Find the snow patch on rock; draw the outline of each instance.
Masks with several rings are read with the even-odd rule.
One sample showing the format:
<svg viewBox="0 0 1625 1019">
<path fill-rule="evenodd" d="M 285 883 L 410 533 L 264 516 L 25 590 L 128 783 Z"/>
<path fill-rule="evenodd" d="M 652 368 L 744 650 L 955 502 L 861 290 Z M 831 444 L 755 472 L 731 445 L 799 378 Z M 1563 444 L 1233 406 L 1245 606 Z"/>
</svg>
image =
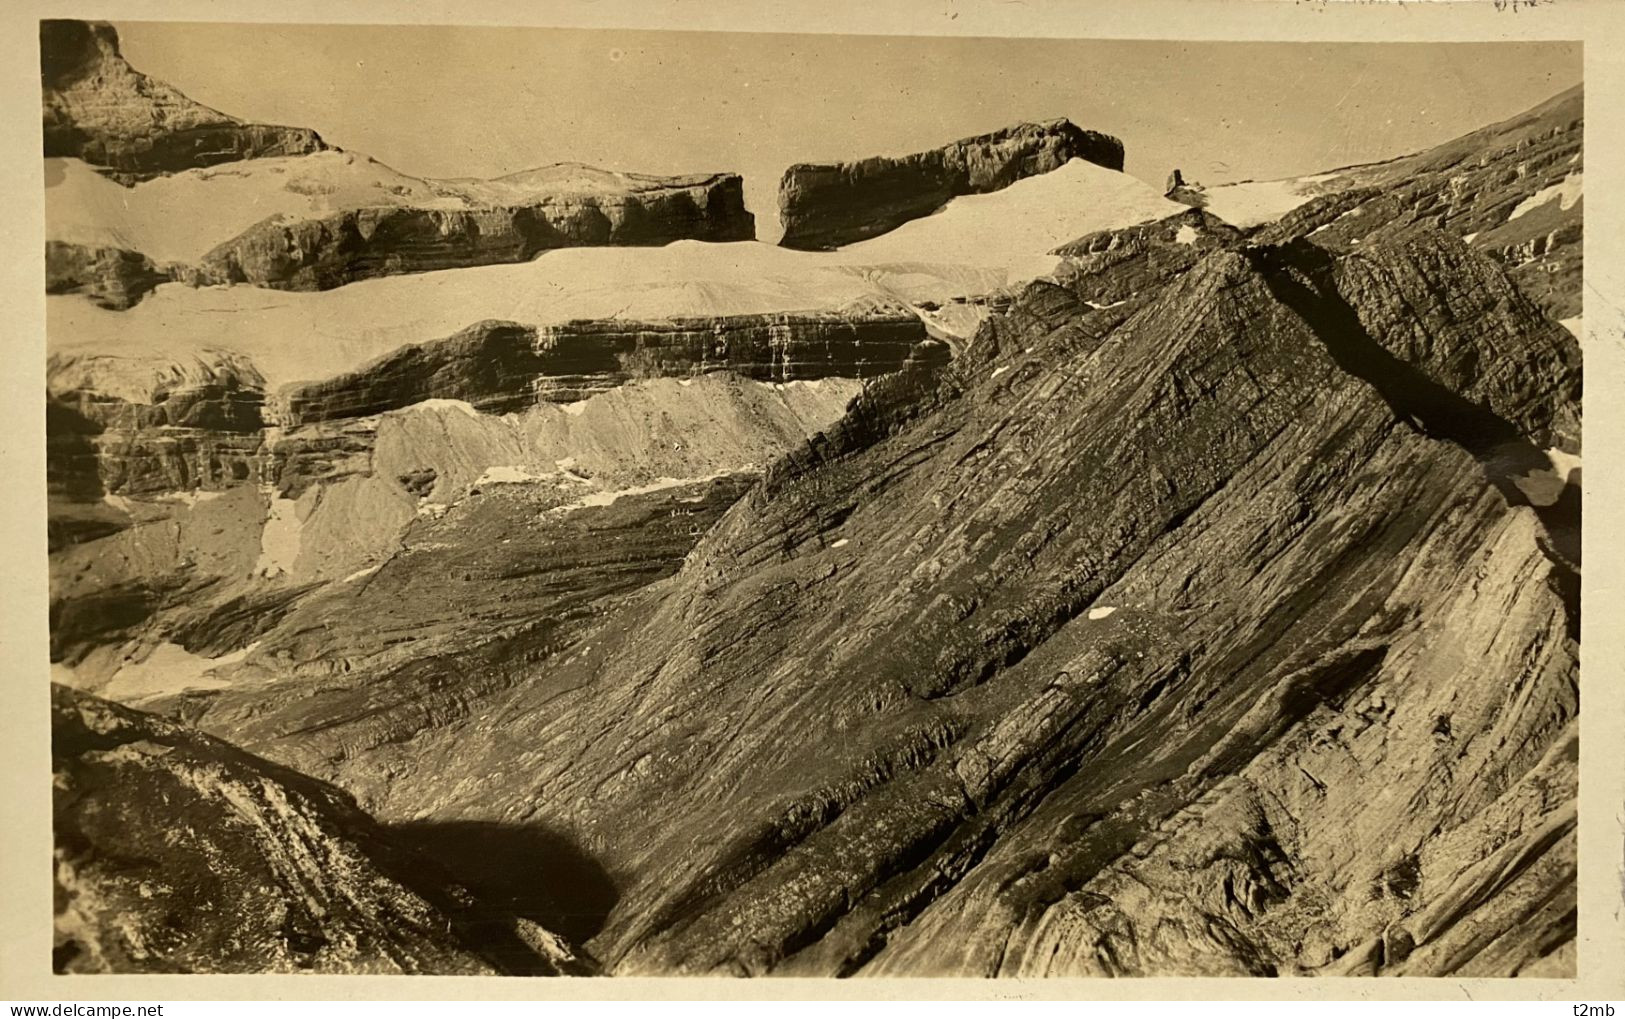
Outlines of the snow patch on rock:
<svg viewBox="0 0 1625 1019">
<path fill-rule="evenodd" d="M 1556 198 L 1560 203 L 1560 210 L 1569 210 L 1582 196 L 1583 173 L 1572 173 L 1560 182 L 1542 189 L 1523 201 L 1513 208 L 1508 217 L 1509 222 L 1529 213 Z"/>
<path fill-rule="evenodd" d="M 292 573 L 300 551 L 302 524 L 297 501 L 280 497 L 272 491 L 266 519 L 261 535 L 261 550 L 254 569 L 254 574 L 268 577 Z"/>
<path fill-rule="evenodd" d="M 1309 186 L 1326 181 L 1330 176 L 1256 182 L 1252 181 L 1212 187 L 1205 192 L 1205 210 L 1236 227 L 1244 229 L 1272 222 L 1315 197 L 1317 193 Z"/>
</svg>

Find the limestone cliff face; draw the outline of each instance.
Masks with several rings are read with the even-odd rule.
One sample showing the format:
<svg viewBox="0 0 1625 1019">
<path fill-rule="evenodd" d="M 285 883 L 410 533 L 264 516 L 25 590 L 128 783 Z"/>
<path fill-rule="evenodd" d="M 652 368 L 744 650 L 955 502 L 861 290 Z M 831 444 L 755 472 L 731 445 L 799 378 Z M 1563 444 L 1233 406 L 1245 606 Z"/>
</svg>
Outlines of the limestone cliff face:
<svg viewBox="0 0 1625 1019">
<path fill-rule="evenodd" d="M 520 262 L 555 248 L 589 246 L 659 246 L 683 239 L 717 242 L 753 240 L 755 219 L 744 207 L 742 178 L 735 173 L 663 178 L 626 175 L 618 188 L 576 192 L 568 181 L 552 192 L 544 188 L 457 208 L 376 207 L 348 209 L 301 220 L 268 219 L 209 252 L 186 279 L 195 284 L 244 283 L 290 290 L 325 290 L 368 278 L 479 265 Z"/>
<path fill-rule="evenodd" d="M 780 243 L 788 248 L 831 249 L 888 232 L 906 222 L 934 213 L 953 197 L 999 190 L 1022 178 L 1048 172 L 1077 157 L 1119 171 L 1123 165 L 1123 145 L 1116 138 L 1079 128 L 1065 120 L 1015 125 L 993 133 L 962 139 L 937 149 L 901 157 L 876 157 L 847 164 L 796 164 L 786 170 L 779 189 L 779 205 L 784 234 Z"/>
<path fill-rule="evenodd" d="M 248 359 L 218 348 L 178 362 L 128 362 L 115 356 L 53 355 L 48 365 L 48 476 L 54 491 L 147 496 L 252 483 L 290 487 L 289 478 L 353 454 L 368 441 L 342 424 L 433 399 L 466 401 L 477 410 L 505 414 L 544 404 L 571 404 L 634 382 L 722 372 L 771 384 L 832 379 L 868 380 L 912 365 L 940 363 L 948 358 L 948 346 L 931 338 L 919 317 L 900 308 L 841 313 L 776 314 L 648 321 L 585 321 L 537 327 L 497 321 L 478 323 L 446 339 L 403 347 L 352 372 L 267 393 L 263 378 Z M 275 450 L 265 443 L 266 428 L 279 429 Z M 332 421 L 330 429 L 305 428 Z"/>
<path fill-rule="evenodd" d="M 103 169 L 109 177 L 128 183 L 191 168 L 256 157 L 298 155 L 329 148 L 313 130 L 245 123 L 195 102 L 174 89 L 131 68 L 120 53 L 117 31 L 107 23 L 47 19 L 40 22 L 44 116 L 44 153 L 46 157 L 76 157 Z"/>
<path fill-rule="evenodd" d="M 172 723 L 100 699 L 52 687 L 56 906 L 55 970 L 60 973 L 216 973 L 249 972 L 552 974 L 582 971 L 564 940 L 530 921 L 478 908 L 473 896 L 428 862 L 401 846 L 339 791 Z"/>
<path fill-rule="evenodd" d="M 278 396 L 275 420 L 291 425 L 376 413 L 434 397 L 465 400 L 485 410 L 508 411 L 540 402 L 570 403 L 639 379 L 689 376 L 722 369 L 756 380 L 779 383 L 832 377 L 873 378 L 915 362 L 945 361 L 948 348 L 928 338 L 923 324 L 911 313 L 813 313 L 651 321 L 590 321 L 535 327 L 499 322 L 479 323 L 442 342 L 404 348 L 354 372 Z"/>
</svg>

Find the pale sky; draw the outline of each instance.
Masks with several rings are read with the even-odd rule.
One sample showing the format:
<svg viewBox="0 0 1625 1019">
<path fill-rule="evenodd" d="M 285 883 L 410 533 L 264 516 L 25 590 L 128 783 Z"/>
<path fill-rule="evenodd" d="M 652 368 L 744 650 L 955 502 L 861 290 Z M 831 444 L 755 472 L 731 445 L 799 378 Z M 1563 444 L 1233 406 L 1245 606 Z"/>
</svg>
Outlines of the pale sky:
<svg viewBox="0 0 1625 1019">
<path fill-rule="evenodd" d="M 1172 167 L 1205 184 L 1296 175 L 1409 153 L 1522 111 L 1582 80 L 1579 43 L 1398 44 L 1242 43 L 787 35 L 525 28 L 119 23 L 124 53 L 136 68 L 175 85 L 195 99 L 244 119 L 314 128 L 335 145 L 371 156 L 405 173 L 428 177 L 493 176 L 563 160 L 647 173 L 740 172 L 762 237 L 775 239 L 777 181 L 788 164 L 902 154 L 1016 122 L 1061 117 L 1124 140 L 1127 171 L 1161 188 Z"/>
</svg>

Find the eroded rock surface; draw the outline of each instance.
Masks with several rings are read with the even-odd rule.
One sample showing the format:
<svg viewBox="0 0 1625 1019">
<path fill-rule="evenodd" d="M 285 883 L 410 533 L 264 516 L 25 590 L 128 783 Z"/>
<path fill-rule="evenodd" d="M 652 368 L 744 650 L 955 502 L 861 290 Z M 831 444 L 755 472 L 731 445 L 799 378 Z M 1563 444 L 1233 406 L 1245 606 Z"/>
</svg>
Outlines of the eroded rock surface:
<svg viewBox="0 0 1625 1019">
<path fill-rule="evenodd" d="M 630 383 L 569 406 L 546 402 L 509 415 L 483 413 L 467 402 L 438 397 L 390 413 L 243 432 L 163 425 L 164 403 L 147 407 L 87 402 L 84 415 L 55 402 L 51 454 L 52 654 L 67 682 L 133 703 L 240 682 L 347 675 L 364 686 L 378 669 L 541 632 L 544 645 L 573 617 L 594 614 L 593 603 L 668 576 L 715 518 L 776 458 L 838 420 L 863 383 L 843 378 L 766 385 L 724 372 Z"/>
<path fill-rule="evenodd" d="M 52 687 L 56 906 L 55 970 L 68 973 L 137 972 L 202 973 L 260 972 L 530 974 L 584 971 L 565 941 L 533 922 L 483 907 L 434 865 L 394 842 L 343 793 L 196 732 L 104 700 Z"/>
<path fill-rule="evenodd" d="M 901 224 L 936 212 L 953 197 L 999 190 L 1022 178 L 1053 171 L 1075 157 L 1119 171 L 1123 165 L 1123 143 L 1107 135 L 1079 128 L 1064 119 L 1035 124 L 1020 124 L 985 135 L 962 139 L 937 149 L 900 157 L 876 157 L 847 164 L 795 164 L 786 170 L 779 189 L 779 207 L 784 233 L 781 245 L 812 250 L 836 248 L 888 232 Z"/>
<path fill-rule="evenodd" d="M 128 308 L 159 283 L 175 279 L 194 285 L 241 283 L 292 290 L 324 290 L 379 276 L 524 261 L 550 249 L 581 246 L 660 246 L 677 240 L 738 241 L 754 238 L 754 218 L 745 208 L 740 175 L 720 173 L 665 177 L 560 163 L 486 180 L 426 180 L 410 177 L 354 154 L 335 151 L 310 129 L 249 124 L 195 102 L 172 87 L 132 68 L 119 51 L 117 30 L 107 23 L 50 19 L 41 21 L 44 152 L 54 186 L 71 180 L 76 201 L 97 206 L 107 221 L 48 226 L 49 293 L 82 291 L 107 308 Z M 141 248 L 144 232 L 169 242 L 242 217 L 244 208 L 263 212 L 208 247 L 179 258 Z M 92 182 L 79 181 L 79 159 L 126 188 L 121 201 L 100 192 Z M 179 185 L 141 188 L 142 181 L 189 172 Z M 226 164 L 259 161 L 261 166 L 235 170 Z M 186 217 L 186 225 L 150 221 Z M 212 199 L 238 208 L 210 209 Z"/>
<path fill-rule="evenodd" d="M 241 354 L 199 349 L 165 367 L 80 352 L 52 363 L 53 655 L 81 684 L 154 709 L 342 790 L 501 915 L 529 916 L 611 972 L 839 975 L 1569 975 L 1575 961 L 1581 351 L 1556 318 L 1576 281 L 1566 240 L 1523 262 L 1482 237 L 1540 215 L 1570 216 L 1579 131 L 1560 97 L 1538 111 L 1415 157 L 1348 172 L 1276 222 L 1238 224 L 1208 207 L 1125 218 L 1056 248 L 1060 266 L 1023 286 L 903 297 L 908 271 L 834 312 L 484 323 L 317 381 L 273 388 Z M 958 158 L 991 182 L 1057 157 L 1071 135 L 1050 126 L 961 151 L 873 169 L 880 183 L 913 182 L 863 216 L 881 226 Z"/>
<path fill-rule="evenodd" d="M 903 309 L 891 310 L 701 318 L 643 322 L 620 320 L 575 322 L 556 326 L 529 327 L 509 322 L 481 322 L 442 342 L 404 347 L 360 369 L 324 382 L 295 387 L 278 398 L 275 419 L 290 425 L 377 413 L 433 397 L 465 400 L 482 409 L 504 412 L 543 402 L 572 403 L 640 379 L 684 377 L 724 370 L 764 382 L 782 383 L 830 378 L 872 379 L 912 363 L 942 363 L 948 348 L 930 337 L 919 317 Z"/>
<path fill-rule="evenodd" d="M 1259 240 L 1310 233 L 1320 245 L 1346 250 L 1376 235 L 1402 237 L 1433 229 L 1450 232 L 1498 261 L 1521 290 L 1557 321 L 1581 315 L 1581 246 L 1583 231 L 1583 88 L 1576 86 L 1517 116 L 1414 155 L 1310 177 L 1288 189 L 1299 194 L 1291 211 L 1261 231 Z M 1208 211 L 1223 211 L 1219 188 L 1204 195 Z M 1268 184 L 1239 186 L 1267 189 Z"/>
<path fill-rule="evenodd" d="M 47 294 L 82 293 L 101 307 L 119 310 L 132 306 L 153 289 L 173 279 L 169 270 L 160 268 L 142 253 L 120 248 L 88 246 L 48 240 L 45 249 Z"/>
</svg>

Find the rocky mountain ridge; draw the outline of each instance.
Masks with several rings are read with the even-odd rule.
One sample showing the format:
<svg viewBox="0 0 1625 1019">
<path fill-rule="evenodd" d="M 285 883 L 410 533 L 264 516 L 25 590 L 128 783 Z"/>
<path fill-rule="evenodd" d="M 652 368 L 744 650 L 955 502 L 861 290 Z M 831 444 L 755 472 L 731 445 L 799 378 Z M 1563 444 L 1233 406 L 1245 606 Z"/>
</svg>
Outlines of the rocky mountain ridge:
<svg viewBox="0 0 1625 1019">
<path fill-rule="evenodd" d="M 1533 507 L 1506 475 L 1551 469 L 1543 452 L 1575 393 L 1506 402 L 1490 447 L 1461 446 L 1457 368 L 1512 351 L 1574 379 L 1573 340 L 1513 290 L 1472 314 L 1438 305 L 1440 272 L 1503 280 L 1493 262 L 1438 234 L 1338 258 L 1310 246 L 1215 248 L 1187 268 L 1159 271 L 1153 257 L 1121 270 L 1164 282 L 1116 307 L 1096 309 L 1091 277 L 1034 286 L 949 369 L 903 373 L 870 394 L 840 428 L 773 472 L 704 536 L 674 578 L 646 590 L 455 720 L 417 730 L 410 757 L 363 731 L 384 718 L 365 711 L 325 737 L 346 748 L 336 771 L 284 726 L 303 716 L 284 690 L 269 714 L 248 689 L 206 698 L 197 723 L 339 781 L 384 815 L 548 820 L 600 862 L 619 892 L 587 950 L 616 972 L 1041 973 L 1517 972 L 1561 969 L 1572 938 L 1572 728 L 1576 656 L 1572 509 Z M 1416 303 L 1437 346 L 1417 349 L 1381 313 L 1390 293 Z M 1081 414 L 1031 415 L 1032 400 L 1085 404 Z M 795 749 L 808 739 L 839 749 L 813 767 Z"/>
<path fill-rule="evenodd" d="M 1083 972 L 1405 971 L 1408 966 L 1561 966 L 1563 900 L 1539 927 L 1510 928 L 1573 863 L 1563 808 L 1572 776 L 1564 726 L 1573 718 L 1575 529 L 1570 507 L 1532 505 L 1514 481 L 1552 468 L 1542 445 L 1559 441 L 1578 394 L 1577 349 L 1484 258 L 1440 233 L 1340 256 L 1303 241 L 1239 248 L 1220 234 L 1204 250 L 1177 237 L 1201 217 L 1191 212 L 1157 230 L 1080 242 L 1080 250 L 1120 256 L 1061 285 L 1035 284 L 948 369 L 905 371 L 872 391 L 837 429 L 782 466 L 706 534 L 677 575 L 594 623 L 527 677 L 523 666 L 468 714 L 502 723 L 415 722 L 412 758 L 434 781 L 411 782 L 394 742 L 363 734 L 392 716 L 363 711 L 328 733 L 346 761 L 331 775 L 387 816 L 441 813 L 502 823 L 544 815 L 600 860 L 620 892 L 588 950 L 618 971 L 1029 972 L 940 953 L 1002 943 L 1036 906 L 1009 905 L 1007 869 L 1037 850 L 1084 868 L 1046 908 L 1068 933 L 1064 951 L 1023 950 Z M 196 700 L 197 722 L 320 773 L 328 756 L 282 728 L 306 715 L 285 689 L 271 712 L 248 688 Z M 1313 832 L 1404 824 L 1363 782 L 1458 803 L 1448 838 L 1418 832 L 1414 862 L 1381 854 L 1394 840 Z M 1438 774 L 1413 762 L 1455 745 L 1479 756 L 1513 738 L 1526 754 Z M 811 773 L 785 756 L 811 718 L 827 719 L 824 745 L 850 747 Z M 1165 876 L 1132 878 L 1154 899 L 1079 923 L 1127 893 L 1115 869 L 1149 852 Z M 1160 439 L 1208 416 L 1241 423 L 1225 447 L 1167 445 Z M 1438 657 L 1521 668 L 1519 684 L 1453 682 Z M 1195 858 L 1217 852 L 1243 869 L 1213 876 L 1214 905 L 1186 897 Z M 1215 548 L 1261 549 L 1268 569 L 1244 585 L 1267 604 L 1225 602 L 1250 564 Z M 1151 941 L 1126 924 L 1149 909 L 1191 935 Z M 1033 416 L 1021 410 L 1034 398 L 1102 404 L 1084 415 Z M 1481 627 L 1475 613 L 1502 617 L 1516 591 L 1531 628 Z M 670 810 L 704 811 L 706 843 L 688 843 Z M 504 796 L 447 779 L 457 772 L 509 775 Z M 730 684 L 764 676 L 774 700 L 735 702 Z M 1334 867 L 1304 862 L 1333 846 L 1373 848 Z M 1569 379 L 1554 390 L 1497 391 L 1508 380 Z M 1384 317 L 1395 298 L 1427 311 L 1413 324 Z M 1133 748 L 1168 742 L 1167 777 Z M 1133 470 L 1098 472 L 1101 449 Z M 696 775 L 726 776 L 728 785 L 692 787 Z M 610 783 L 613 800 L 571 792 Z M 1218 849 L 1179 848 L 1202 831 Z M 968 917 L 1005 917 L 981 935 Z M 1507 861 L 1477 855 L 1504 839 Z M 1297 874 L 1353 876 L 1308 885 Z M 1138 285 L 1114 301 L 1115 277 Z M 1529 890 L 1500 896 L 1515 875 Z M 1528 367 L 1501 371 L 1513 351 Z"/>
<path fill-rule="evenodd" d="M 97 224 L 90 237 L 53 235 L 47 246 L 48 293 L 84 292 L 107 308 L 127 308 L 164 281 L 181 281 L 195 286 L 235 283 L 300 290 L 322 290 L 377 276 L 527 260 L 553 248 L 586 245 L 663 245 L 676 240 L 739 241 L 754 237 L 754 218 L 745 210 L 741 177 L 724 173 L 666 177 L 619 173 L 565 163 L 485 180 L 419 180 L 367 161 L 359 174 L 355 155 L 334 151 L 312 130 L 248 124 L 203 106 L 131 68 L 120 53 L 116 29 L 103 22 L 41 21 L 45 157 L 82 160 L 129 191 L 170 193 L 175 188 L 143 186 L 154 178 L 187 173 L 200 180 L 223 164 L 247 164 L 229 172 L 260 178 L 270 207 L 285 206 L 191 258 L 166 259 L 142 247 L 141 229 L 173 229 L 173 216 L 199 213 L 198 209 L 158 209 L 158 223 L 116 224 L 132 196 L 98 199 L 77 191 L 69 204 L 90 202 L 114 222 Z"/>
<path fill-rule="evenodd" d="M 1055 170 L 1074 158 L 1121 171 L 1124 150 L 1121 141 L 1059 119 L 1040 123 L 1025 123 L 950 143 L 940 148 L 900 157 L 875 157 L 848 164 L 794 164 L 786 170 L 778 189 L 783 246 L 802 249 L 837 248 L 885 233 L 908 221 L 935 213 L 954 197 L 996 191 L 1021 179 Z"/>
<path fill-rule="evenodd" d="M 1577 319 L 1581 313 L 1579 277 L 1583 216 L 1582 204 L 1584 92 L 1577 85 L 1516 116 L 1425 151 L 1387 161 L 1339 169 L 1294 181 L 1267 182 L 1193 191 L 1183 183 L 1169 197 L 1196 205 L 1240 225 L 1259 226 L 1253 219 L 1262 216 L 1266 235 L 1314 230 L 1318 244 L 1349 245 L 1378 230 L 1396 237 L 1431 228 L 1452 232 L 1505 266 L 1521 288 L 1557 320 Z"/>
</svg>

